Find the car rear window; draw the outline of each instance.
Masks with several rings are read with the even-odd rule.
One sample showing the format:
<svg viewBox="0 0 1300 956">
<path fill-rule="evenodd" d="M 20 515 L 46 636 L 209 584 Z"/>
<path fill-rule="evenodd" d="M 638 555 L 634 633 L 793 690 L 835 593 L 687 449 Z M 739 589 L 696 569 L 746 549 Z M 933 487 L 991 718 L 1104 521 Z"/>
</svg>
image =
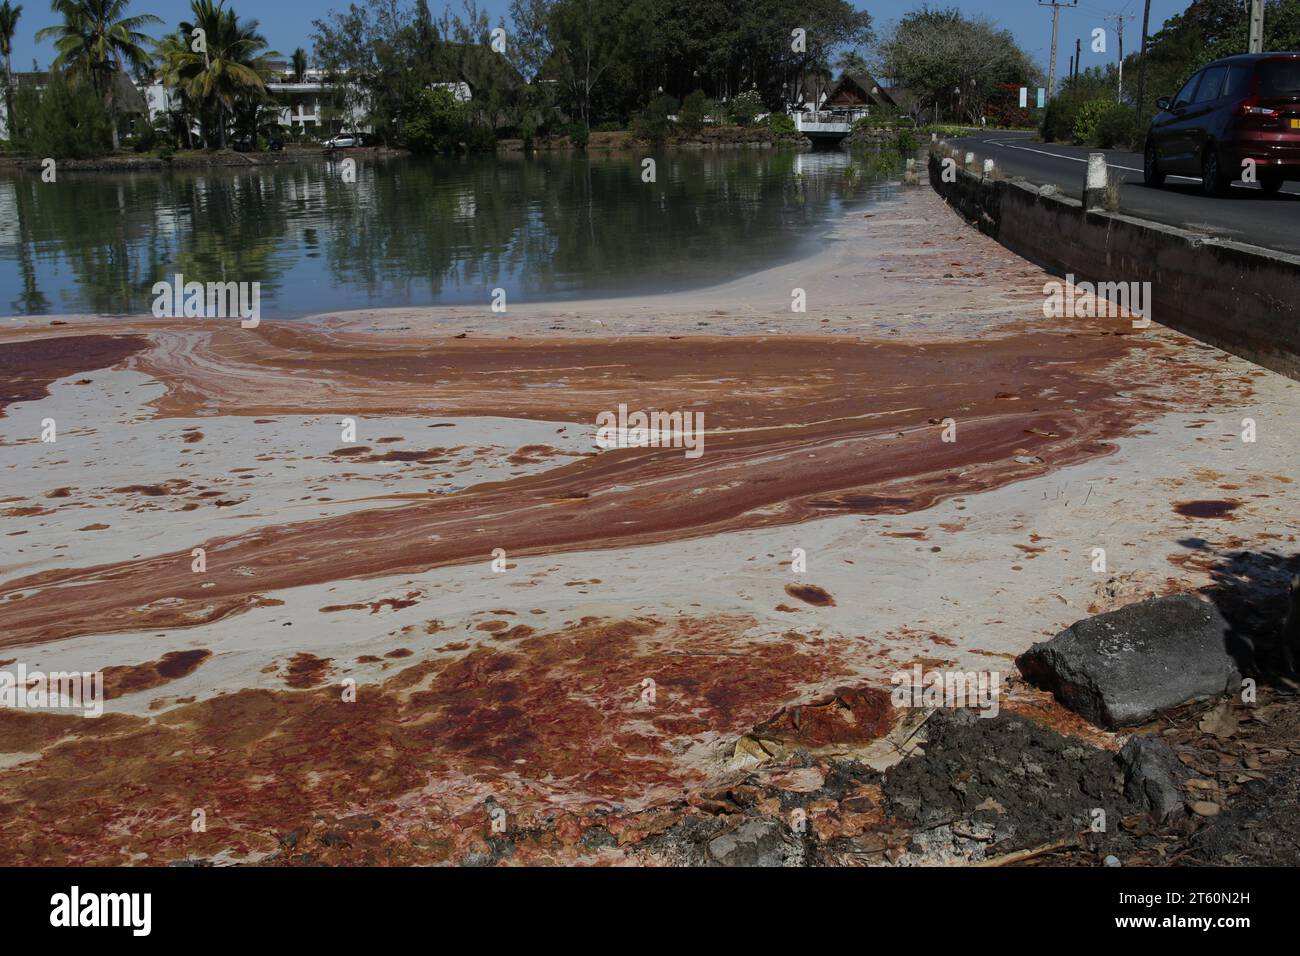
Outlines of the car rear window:
<svg viewBox="0 0 1300 956">
<path fill-rule="evenodd" d="M 1222 89 L 1227 67 L 1212 67 L 1205 70 L 1192 102 L 1196 103 L 1203 103 L 1218 99 Z"/>
<path fill-rule="evenodd" d="M 1300 95 L 1300 59 L 1268 60 L 1259 64 L 1258 69 L 1260 80 L 1260 94 L 1264 96 L 1277 96 Z"/>
<path fill-rule="evenodd" d="M 1251 83 L 1254 73 L 1253 67 L 1248 64 L 1240 64 L 1231 66 L 1224 95 L 1235 99 L 1245 98 L 1251 94 Z"/>
</svg>

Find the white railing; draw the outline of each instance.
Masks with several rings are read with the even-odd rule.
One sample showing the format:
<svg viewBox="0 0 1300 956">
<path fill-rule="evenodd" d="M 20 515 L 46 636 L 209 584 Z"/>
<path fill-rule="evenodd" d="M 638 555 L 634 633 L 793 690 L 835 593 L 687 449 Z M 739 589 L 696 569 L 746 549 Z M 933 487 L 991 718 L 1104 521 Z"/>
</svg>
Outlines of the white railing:
<svg viewBox="0 0 1300 956">
<path fill-rule="evenodd" d="M 790 114 L 795 123 L 796 129 L 803 132 L 847 133 L 855 121 L 868 115 L 868 110 L 824 110 L 809 112 L 794 112 Z"/>
</svg>

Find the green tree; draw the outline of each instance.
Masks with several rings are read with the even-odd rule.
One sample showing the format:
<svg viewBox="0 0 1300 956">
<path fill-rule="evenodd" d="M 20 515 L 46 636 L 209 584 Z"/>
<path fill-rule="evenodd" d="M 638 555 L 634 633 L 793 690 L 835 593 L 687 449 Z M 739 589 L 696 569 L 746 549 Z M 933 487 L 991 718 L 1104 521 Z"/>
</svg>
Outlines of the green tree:
<svg viewBox="0 0 1300 956">
<path fill-rule="evenodd" d="M 161 21 L 154 15 L 125 16 L 130 0 L 52 0 L 51 9 L 63 17 L 63 23 L 37 31 L 36 40 L 53 39 L 57 54 L 52 67 L 73 73 L 88 80 L 103 100 L 111 116 L 114 112 L 115 79 L 129 68 L 145 69 L 151 61 L 144 45 L 151 41 L 141 28 Z M 119 140 L 116 122 L 112 122 L 111 147 L 117 149 Z"/>
<path fill-rule="evenodd" d="M 864 57 L 854 48 L 843 52 L 834 63 L 835 68 L 840 72 L 841 76 L 848 75 L 860 74 L 869 72 L 869 68 Z"/>
<path fill-rule="evenodd" d="M 513 0 L 512 13 L 516 28 L 515 41 L 520 48 L 525 73 L 545 83 L 556 83 L 563 92 L 566 103 L 576 114 L 582 125 L 589 128 L 593 104 L 597 94 L 625 71 L 650 29 L 647 5 L 623 3 L 619 0 Z"/>
<path fill-rule="evenodd" d="M 294 50 L 291 60 L 292 70 L 292 75 L 295 83 L 302 83 L 305 77 L 308 67 L 308 62 L 306 53 L 304 49 L 300 47 Z"/>
<path fill-rule="evenodd" d="M 14 123 L 12 88 L 13 83 L 11 62 L 12 52 L 12 42 L 18 21 L 23 9 L 22 5 L 12 6 L 9 0 L 4 0 L 0 5 L 0 54 L 4 59 L 4 92 L 7 122 L 10 128 L 10 138 L 12 138 L 12 130 Z"/>
<path fill-rule="evenodd" d="M 314 21 L 314 60 L 333 82 L 330 112 L 349 121 L 356 119 L 369 124 L 386 141 L 402 139 L 402 119 L 411 113 L 421 90 L 440 80 L 434 60 L 439 40 L 426 4 L 419 2 L 413 11 L 403 8 L 397 0 L 370 0 L 365 7 L 352 4 L 342 12 L 332 11 L 323 19 Z"/>
<path fill-rule="evenodd" d="M 269 102 L 266 83 L 271 74 L 269 58 L 275 55 L 257 29 L 258 21 L 240 19 L 234 10 L 226 8 L 223 0 L 191 0 L 192 19 L 181 23 L 177 35 L 158 45 L 163 64 L 160 73 L 166 85 L 181 91 L 198 112 L 205 143 L 211 147 L 214 139 L 222 149 L 226 146 L 228 128 L 239 107 Z"/>
<path fill-rule="evenodd" d="M 950 117 L 977 122 L 986 103 L 1002 84 L 1031 85 L 1037 75 L 1031 59 L 1016 43 L 1009 31 L 999 29 L 986 19 L 968 18 L 955 8 L 943 10 L 925 7 L 904 16 L 880 47 L 881 71 L 917 96 L 921 108 L 936 107 Z"/>
<path fill-rule="evenodd" d="M 112 130 L 115 124 L 107 106 L 90 88 L 88 80 L 74 75 L 68 76 L 56 70 L 52 72 L 42 91 L 28 88 L 19 90 L 15 98 L 22 121 L 15 130 L 18 143 L 24 150 L 39 158 L 78 159 L 104 155 L 112 146 Z"/>
</svg>

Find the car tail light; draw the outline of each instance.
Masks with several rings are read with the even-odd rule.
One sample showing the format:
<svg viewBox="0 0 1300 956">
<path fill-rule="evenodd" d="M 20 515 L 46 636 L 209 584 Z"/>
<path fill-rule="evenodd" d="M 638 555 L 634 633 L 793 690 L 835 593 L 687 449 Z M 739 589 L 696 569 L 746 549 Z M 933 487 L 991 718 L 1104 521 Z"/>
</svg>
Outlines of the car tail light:
<svg viewBox="0 0 1300 956">
<path fill-rule="evenodd" d="M 1273 108 L 1259 105 L 1259 97 L 1251 96 L 1240 103 L 1237 108 L 1238 115 L 1276 119 L 1280 117 L 1280 112 Z"/>
</svg>

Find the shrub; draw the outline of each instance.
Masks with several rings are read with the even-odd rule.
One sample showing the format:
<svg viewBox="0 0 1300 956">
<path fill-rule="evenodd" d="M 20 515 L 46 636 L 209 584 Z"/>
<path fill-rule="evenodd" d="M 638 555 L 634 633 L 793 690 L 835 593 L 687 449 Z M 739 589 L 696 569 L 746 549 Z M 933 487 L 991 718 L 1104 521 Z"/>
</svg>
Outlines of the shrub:
<svg viewBox="0 0 1300 956">
<path fill-rule="evenodd" d="M 1075 122 L 1084 98 L 1076 94 L 1066 92 L 1053 97 L 1048 103 L 1044 112 L 1041 131 L 1042 136 L 1045 142 L 1067 141 L 1072 138 Z"/>
<path fill-rule="evenodd" d="M 764 121 L 765 125 L 776 135 L 794 135 L 797 131 L 794 120 L 789 115 L 782 113 L 771 113 Z"/>
<path fill-rule="evenodd" d="M 746 126 L 753 124 L 756 116 L 766 110 L 761 97 L 757 90 L 752 89 L 743 92 L 732 99 L 728 105 L 729 116 L 737 125 Z"/>
<path fill-rule="evenodd" d="M 686 96 L 682 103 L 678 116 L 679 125 L 685 130 L 692 133 L 698 132 L 704 124 L 708 100 L 702 90 L 696 90 Z"/>
<path fill-rule="evenodd" d="M 601 133 L 620 132 L 626 129 L 626 124 L 615 120 L 601 122 L 594 127 L 592 131 Z"/>
<path fill-rule="evenodd" d="M 918 147 L 916 139 L 910 129 L 899 129 L 895 135 L 893 143 L 893 147 L 896 152 L 905 157 L 911 156 L 917 151 Z"/>
<path fill-rule="evenodd" d="M 168 140 L 169 130 L 166 117 L 160 117 L 158 121 L 151 122 L 138 121 L 138 130 L 131 145 L 133 150 L 138 153 L 152 152 L 158 149 Z"/>
<path fill-rule="evenodd" d="M 1006 102 L 996 106 L 989 112 L 989 125 L 1005 128 L 1021 128 L 1033 126 L 1030 110 L 1020 108 L 1017 103 Z"/>
<path fill-rule="evenodd" d="M 1112 102 L 1104 98 L 1094 98 L 1086 101 L 1081 105 L 1076 115 L 1072 129 L 1072 137 L 1076 143 L 1092 143 L 1095 139 L 1098 125 L 1106 111 L 1112 106 Z"/>
<path fill-rule="evenodd" d="M 574 122 L 564 127 L 563 132 L 569 139 L 570 143 L 574 148 L 581 149 L 585 149 L 588 145 L 590 134 L 590 130 L 584 125 L 578 122 Z"/>
<path fill-rule="evenodd" d="M 438 88 L 421 90 L 414 98 L 413 103 L 403 125 L 407 146 L 417 152 L 453 151 L 469 134 L 467 113 L 464 107 L 449 90 Z"/>
<path fill-rule="evenodd" d="M 636 139 L 653 143 L 662 143 L 667 137 L 670 128 L 670 124 L 666 117 L 655 116 L 646 111 L 634 115 L 631 127 L 632 136 Z"/>
<path fill-rule="evenodd" d="M 1128 106 L 1111 103 L 1096 123 L 1094 144 L 1104 149 L 1117 148 L 1130 148 L 1138 138 L 1138 131 L 1135 111 Z"/>
<path fill-rule="evenodd" d="M 973 127 L 957 125 L 928 124 L 922 127 L 917 128 L 917 132 L 924 135 L 927 140 L 930 133 L 936 133 L 941 138 L 952 138 L 965 136 L 970 134 Z"/>
<path fill-rule="evenodd" d="M 661 94 L 650 101 L 646 108 L 634 118 L 632 126 L 633 133 L 636 138 L 655 143 L 664 142 L 672 128 L 672 121 L 669 117 L 679 108 L 675 98 Z"/>
<path fill-rule="evenodd" d="M 17 121 L 16 140 L 31 155 L 42 158 L 67 159 L 88 158 L 108 154 L 112 148 L 112 118 L 102 100 L 86 82 L 66 79 L 61 72 L 52 72 L 44 90 L 40 92 L 21 87 L 14 97 L 14 113 Z"/>
</svg>

